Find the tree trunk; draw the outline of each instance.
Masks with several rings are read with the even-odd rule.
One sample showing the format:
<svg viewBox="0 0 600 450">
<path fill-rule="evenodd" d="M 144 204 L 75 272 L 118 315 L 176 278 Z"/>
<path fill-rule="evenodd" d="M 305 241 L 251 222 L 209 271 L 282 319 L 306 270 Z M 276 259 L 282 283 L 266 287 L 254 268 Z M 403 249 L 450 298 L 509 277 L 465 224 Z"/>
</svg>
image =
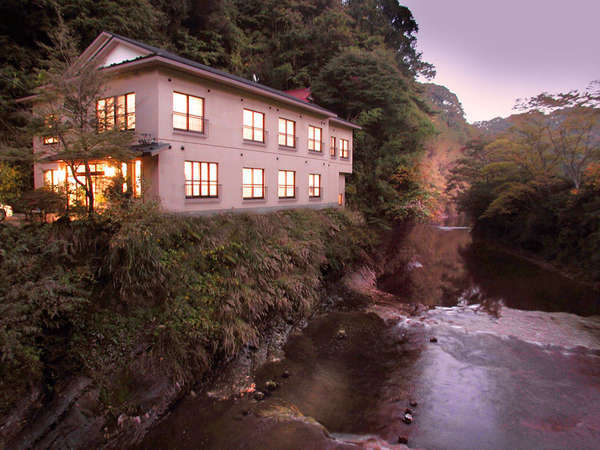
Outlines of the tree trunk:
<svg viewBox="0 0 600 450">
<path fill-rule="evenodd" d="M 85 163 L 86 190 L 86 195 L 88 199 L 88 215 L 91 216 L 94 212 L 94 196 L 92 180 L 91 173 L 89 165 L 89 161 L 86 160 Z"/>
</svg>

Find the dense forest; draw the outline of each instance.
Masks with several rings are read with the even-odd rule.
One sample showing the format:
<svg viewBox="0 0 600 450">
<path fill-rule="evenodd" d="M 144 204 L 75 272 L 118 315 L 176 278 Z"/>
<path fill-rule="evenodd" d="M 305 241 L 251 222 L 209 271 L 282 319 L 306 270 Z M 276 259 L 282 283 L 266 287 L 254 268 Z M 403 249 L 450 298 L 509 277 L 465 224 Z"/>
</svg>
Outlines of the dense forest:
<svg viewBox="0 0 600 450">
<path fill-rule="evenodd" d="M 482 235 L 508 244 L 572 269 L 576 268 L 585 275 L 600 279 L 600 94 L 597 83 L 592 83 L 586 91 L 573 91 L 557 95 L 541 94 L 519 104 L 520 113 L 505 119 L 498 119 L 477 125 L 482 131 L 478 138 L 468 142 L 450 177 L 449 189 L 453 190 L 460 207 L 475 220 L 475 231 Z"/>
<path fill-rule="evenodd" d="M 310 87 L 316 102 L 361 125 L 364 129 L 355 136 L 354 176 L 348 181 L 348 203 L 363 211 L 372 221 L 430 216 L 435 208 L 432 193 L 418 168 L 425 140 L 435 132 L 429 116 L 432 111 L 422 98 L 422 90 L 414 80 L 417 75 L 432 76 L 434 71 L 431 65 L 423 61 L 416 49 L 417 24 L 410 11 L 395 0 L 285 0 L 281 1 L 233 0 L 151 0 L 114 2 L 107 0 L 73 1 L 69 0 L 25 1 L 8 0 L 0 5 L 0 16 L 12 18 L 0 22 L 0 40 L 5 50 L 0 57 L 0 138 L 13 143 L 24 138 L 20 128 L 23 124 L 13 99 L 29 94 L 40 81 L 51 33 L 62 19 L 71 30 L 77 48 L 81 51 L 104 29 L 168 49 L 181 55 L 279 89 Z M 22 190 L 30 186 L 29 171 L 26 167 L 11 185 Z M 4 163 L 2 170 L 7 174 L 9 169 Z"/>
<path fill-rule="evenodd" d="M 0 225 L 0 421 L 10 418 L 0 437 L 16 437 L 40 410 L 54 411 L 53 401 L 60 398 L 73 380 L 89 380 L 93 416 L 105 427 L 86 422 L 92 428 L 85 438 L 103 442 L 117 431 L 120 414 L 161 414 L 147 405 L 161 402 L 165 407 L 198 380 L 251 344 L 255 346 L 263 334 L 278 324 L 299 322 L 321 307 L 325 285 L 338 279 L 372 250 L 374 237 L 363 216 L 372 224 L 398 219 L 423 218 L 432 215 L 435 198 L 420 169 L 425 141 L 435 133 L 432 103 L 423 99 L 423 88 L 415 82 L 416 75 L 432 76 L 433 70 L 415 49 L 418 27 L 409 10 L 394 0 L 285 0 L 281 1 L 109 0 L 11 0 L 0 3 L 0 40 L 5 51 L 0 54 L 0 148 L 29 148 L 32 134 L 25 107 L 14 100 L 32 93 L 36 87 L 53 78 L 53 33 L 65 23 L 76 51 L 81 52 L 103 29 L 170 50 L 181 55 L 279 89 L 310 87 L 316 102 L 363 126 L 355 135 L 354 173 L 347 185 L 348 203 L 363 214 L 346 211 L 291 211 L 260 216 L 226 215 L 204 218 L 174 217 L 161 213 L 156 205 L 123 200 L 80 220 L 60 220 L 52 224 Z M 0 202 L 14 204 L 32 186 L 30 163 L 0 158 Z M 147 396 L 153 392 L 159 392 L 158 400 Z"/>
</svg>

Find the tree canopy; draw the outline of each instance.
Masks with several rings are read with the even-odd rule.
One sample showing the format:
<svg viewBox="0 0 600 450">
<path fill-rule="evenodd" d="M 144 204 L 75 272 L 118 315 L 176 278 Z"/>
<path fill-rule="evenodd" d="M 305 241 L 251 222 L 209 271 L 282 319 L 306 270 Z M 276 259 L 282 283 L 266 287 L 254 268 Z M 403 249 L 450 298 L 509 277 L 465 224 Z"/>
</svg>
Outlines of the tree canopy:
<svg viewBox="0 0 600 450">
<path fill-rule="evenodd" d="M 36 74 L 41 61 L 48 58 L 52 33 L 63 19 L 72 32 L 72 46 L 80 52 L 102 31 L 106 30 L 171 50 L 181 55 L 279 89 L 312 87 L 318 101 L 346 118 L 359 121 L 365 129 L 356 136 L 356 174 L 349 180 L 350 200 L 356 205 L 371 204 L 370 212 L 395 217 L 402 207 L 390 205 L 401 197 L 400 184 L 389 181 L 400 168 L 403 175 L 414 174 L 424 137 L 433 131 L 427 117 L 428 110 L 419 98 L 414 79 L 416 75 L 433 76 L 433 67 L 425 62 L 416 48 L 417 24 L 409 9 L 392 0 L 127 0 L 116 2 L 109 0 L 23 0 L 8 0 L 0 6 L 0 14 L 14 19 L 0 23 L 0 40 L 8 50 L 0 55 L 0 139 L 14 143 L 19 137 L 19 127 L 24 125 L 13 100 L 28 94 L 43 81 Z M 365 191 L 367 185 L 374 189 Z"/>
</svg>

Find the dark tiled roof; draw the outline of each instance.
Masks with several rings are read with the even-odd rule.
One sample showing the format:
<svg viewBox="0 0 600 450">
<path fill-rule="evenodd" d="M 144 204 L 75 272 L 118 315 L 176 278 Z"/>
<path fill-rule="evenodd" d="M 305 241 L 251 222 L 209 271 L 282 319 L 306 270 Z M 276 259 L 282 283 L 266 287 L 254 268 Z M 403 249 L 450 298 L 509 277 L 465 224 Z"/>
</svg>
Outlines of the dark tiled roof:
<svg viewBox="0 0 600 450">
<path fill-rule="evenodd" d="M 247 85 L 264 91 L 284 97 L 297 103 L 305 107 L 307 106 L 307 102 L 301 100 L 294 96 L 273 88 L 246 79 L 211 67 L 180 56 L 168 51 L 113 33 L 107 32 L 107 34 L 136 46 L 142 47 L 154 55 L 159 56 L 209 72 Z M 336 117 L 335 113 L 312 103 L 308 106 L 321 110 L 325 114 Z"/>
</svg>

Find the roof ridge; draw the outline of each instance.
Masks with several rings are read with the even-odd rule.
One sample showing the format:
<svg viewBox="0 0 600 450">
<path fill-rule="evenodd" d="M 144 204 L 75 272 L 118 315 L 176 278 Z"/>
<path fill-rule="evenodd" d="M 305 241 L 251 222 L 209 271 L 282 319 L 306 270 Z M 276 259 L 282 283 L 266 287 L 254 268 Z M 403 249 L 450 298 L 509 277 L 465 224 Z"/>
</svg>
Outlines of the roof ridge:
<svg viewBox="0 0 600 450">
<path fill-rule="evenodd" d="M 207 71 L 248 85 L 289 99 L 303 106 L 307 106 L 307 103 L 295 97 L 275 88 L 249 80 L 243 77 L 220 70 L 181 56 L 174 53 L 115 33 L 107 32 L 110 35 L 129 43 L 143 48 L 151 52 L 157 56 L 163 57 Z M 334 118 L 338 118 L 337 114 L 317 104 L 311 103 L 309 105 L 320 110 Z"/>
</svg>

